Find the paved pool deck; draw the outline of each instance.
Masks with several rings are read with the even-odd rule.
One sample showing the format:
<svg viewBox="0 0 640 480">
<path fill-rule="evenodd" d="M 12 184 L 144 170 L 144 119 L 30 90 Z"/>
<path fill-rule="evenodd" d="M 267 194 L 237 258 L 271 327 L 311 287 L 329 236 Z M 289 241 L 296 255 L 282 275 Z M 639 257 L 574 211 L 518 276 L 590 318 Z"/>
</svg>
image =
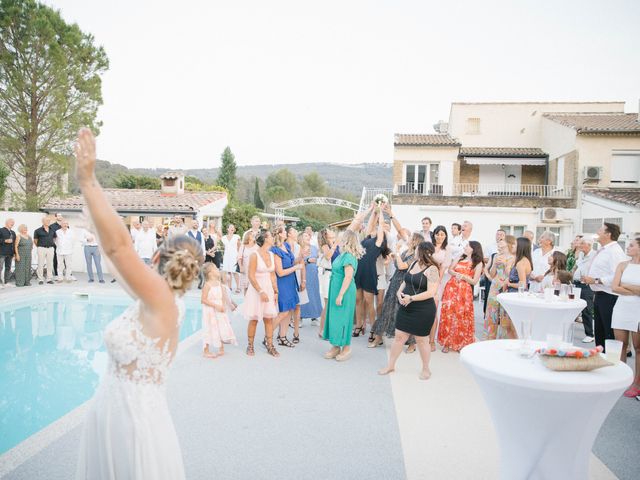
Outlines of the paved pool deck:
<svg viewBox="0 0 640 480">
<path fill-rule="evenodd" d="M 394 374 L 384 377 L 377 376 L 375 371 L 386 363 L 387 348 L 366 349 L 366 338 L 353 338 L 354 358 L 343 363 L 322 359 L 328 344 L 317 337 L 316 331 L 307 321 L 301 331 L 301 344 L 293 349 L 280 348 L 281 358 L 273 359 L 258 345 L 255 358 L 248 358 L 244 353 L 246 338 L 245 324 L 234 325 L 240 346 L 226 348 L 226 356 L 214 360 L 202 358 L 197 334 L 182 342 L 168 385 L 168 397 L 183 453 L 187 479 L 227 478 L 250 479 L 434 479 L 498 479 L 499 451 L 490 416 L 476 383 L 460 362 L 458 354 L 437 352 L 432 355 L 431 368 L 434 376 L 428 381 L 419 381 L 420 360 L 418 354 L 402 355 Z M 640 402 L 622 397 L 607 419 L 597 439 L 591 458 L 589 479 L 640 479 Z M 25 443 L 39 443 L 22 450 L 23 458 L 0 457 L 0 473 L 4 465 L 7 479 L 73 479 L 84 410 L 80 409 L 63 419 L 54 434 L 30 437 Z M 81 276 L 74 284 L 30 287 L 29 296 L 52 290 L 122 293 L 118 284 L 86 284 Z M 17 288 L 0 290 L 1 301 Z M 481 333 L 482 315 L 476 314 L 477 331 Z M 583 336 L 582 326 L 577 326 L 578 340 Z"/>
</svg>

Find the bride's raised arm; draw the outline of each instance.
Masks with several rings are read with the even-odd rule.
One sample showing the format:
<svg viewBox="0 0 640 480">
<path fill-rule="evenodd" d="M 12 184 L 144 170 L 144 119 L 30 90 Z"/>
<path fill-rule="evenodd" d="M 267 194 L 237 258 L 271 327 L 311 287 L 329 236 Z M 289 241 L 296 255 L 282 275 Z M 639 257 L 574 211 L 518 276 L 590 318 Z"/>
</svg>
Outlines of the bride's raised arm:
<svg viewBox="0 0 640 480">
<path fill-rule="evenodd" d="M 154 270 L 148 267 L 135 252 L 131 237 L 121 219 L 107 199 L 95 175 L 96 151 L 96 143 L 92 132 L 86 128 L 82 128 L 79 133 L 75 149 L 77 161 L 77 179 L 103 250 L 122 278 L 136 296 L 140 298 L 147 307 L 158 313 L 172 313 L 175 319 L 177 312 L 170 287 L 163 277 Z"/>
</svg>

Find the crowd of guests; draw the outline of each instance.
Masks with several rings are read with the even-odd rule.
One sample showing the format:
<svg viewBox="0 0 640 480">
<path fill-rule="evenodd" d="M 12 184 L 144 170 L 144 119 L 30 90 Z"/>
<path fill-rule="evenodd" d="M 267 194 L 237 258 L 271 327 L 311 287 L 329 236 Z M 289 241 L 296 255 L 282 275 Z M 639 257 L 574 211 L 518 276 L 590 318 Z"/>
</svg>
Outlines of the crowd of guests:
<svg viewBox="0 0 640 480">
<path fill-rule="evenodd" d="M 342 234 L 328 229 L 315 233 L 309 226 L 302 232 L 281 222 L 271 229 L 256 216 L 251 219 L 251 227 L 240 236 L 232 224 L 227 225 L 225 234 L 212 225 L 201 227 L 197 221 L 174 217 L 169 225 L 151 226 L 147 221 L 131 223 L 130 232 L 135 251 L 148 266 L 160 244 L 170 235 L 186 235 L 199 244 L 206 257 L 201 276 L 205 357 L 215 358 L 224 352 L 224 343 L 237 343 L 226 314 L 235 308 L 230 294 L 244 294 L 242 314 L 249 321 L 247 355 L 254 355 L 257 324 L 263 321 L 265 334 L 261 343 L 271 355 L 280 356 L 276 347 L 294 348 L 300 341 L 299 329 L 304 319 L 319 327 L 318 336 L 332 344 L 324 358 L 344 361 L 352 357 L 351 339 L 368 335 L 368 348 L 382 346 L 385 338 L 394 338 L 388 365 L 379 373 L 391 373 L 405 345 L 407 354 L 419 350 L 422 360 L 421 379 L 430 378 L 429 357 L 439 343 L 442 352 L 457 351 L 475 341 L 474 292 L 477 285 L 484 285 L 484 326 L 481 339 L 517 338 L 516 329 L 497 298 L 500 293 L 522 291 L 538 292 L 564 284 L 573 286 L 588 306 L 580 313 L 585 332 L 584 342 L 605 346 L 605 339 L 618 339 L 635 350 L 637 363 L 640 351 L 640 337 L 636 312 L 640 305 L 640 238 L 630 242 L 626 255 L 618 243 L 620 227 L 606 222 L 594 238 L 578 234 L 567 253 L 557 249 L 553 232 L 543 232 L 535 244 L 533 232 L 527 231 L 518 239 L 499 228 L 495 234 L 495 243 L 484 248 L 472 238 L 473 225 L 470 221 L 432 228 L 431 218 L 424 217 L 417 231 L 401 226 L 388 203 L 373 203 L 369 209 L 357 215 Z M 43 217 L 41 226 L 30 235 L 25 225 L 16 226 L 10 218 L 0 230 L 0 275 L 3 285 L 9 284 L 13 271 L 16 286 L 31 285 L 33 248 L 36 252 L 36 276 L 39 284 L 72 281 L 72 259 L 74 242 L 83 244 L 89 282 L 94 282 L 94 266 L 99 282 L 104 282 L 97 236 L 88 228 L 71 228 L 61 214 Z M 628 394 L 640 393 L 640 381 L 637 377 Z M 600 249 L 592 249 L 595 239 Z"/>
</svg>

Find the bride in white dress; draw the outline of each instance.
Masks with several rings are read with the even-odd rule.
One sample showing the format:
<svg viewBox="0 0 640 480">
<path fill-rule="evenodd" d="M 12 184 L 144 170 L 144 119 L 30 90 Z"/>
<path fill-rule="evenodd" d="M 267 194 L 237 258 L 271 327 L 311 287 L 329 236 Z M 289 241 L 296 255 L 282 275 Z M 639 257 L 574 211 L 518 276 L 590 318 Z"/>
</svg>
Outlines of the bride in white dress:
<svg viewBox="0 0 640 480">
<path fill-rule="evenodd" d="M 156 268 L 150 269 L 142 261 L 133 248 L 131 238 L 121 220 L 107 200 L 95 176 L 95 140 L 90 130 L 82 129 L 79 134 L 76 149 L 78 181 L 104 251 L 114 267 L 123 285 L 138 300 L 120 316 L 113 320 L 105 329 L 104 338 L 109 355 L 109 367 L 96 392 L 84 426 L 76 475 L 77 479 L 185 479 L 181 451 L 166 400 L 165 385 L 170 365 L 175 355 L 179 339 L 179 327 L 184 314 L 184 305 L 181 296 L 197 276 L 202 258 L 200 246 L 188 237 L 179 235 L 166 239 L 151 259 Z"/>
</svg>

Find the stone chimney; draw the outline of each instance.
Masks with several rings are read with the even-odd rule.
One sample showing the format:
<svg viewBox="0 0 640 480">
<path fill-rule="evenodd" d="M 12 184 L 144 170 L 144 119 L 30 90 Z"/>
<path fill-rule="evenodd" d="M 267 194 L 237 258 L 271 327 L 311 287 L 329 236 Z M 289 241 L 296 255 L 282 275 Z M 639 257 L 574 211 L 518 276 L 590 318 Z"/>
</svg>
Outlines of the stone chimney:
<svg viewBox="0 0 640 480">
<path fill-rule="evenodd" d="M 171 171 L 165 173 L 160 176 L 161 182 L 161 194 L 165 196 L 174 196 L 179 195 L 184 193 L 185 182 L 184 179 L 185 176 L 183 172 L 177 172 Z"/>
</svg>

